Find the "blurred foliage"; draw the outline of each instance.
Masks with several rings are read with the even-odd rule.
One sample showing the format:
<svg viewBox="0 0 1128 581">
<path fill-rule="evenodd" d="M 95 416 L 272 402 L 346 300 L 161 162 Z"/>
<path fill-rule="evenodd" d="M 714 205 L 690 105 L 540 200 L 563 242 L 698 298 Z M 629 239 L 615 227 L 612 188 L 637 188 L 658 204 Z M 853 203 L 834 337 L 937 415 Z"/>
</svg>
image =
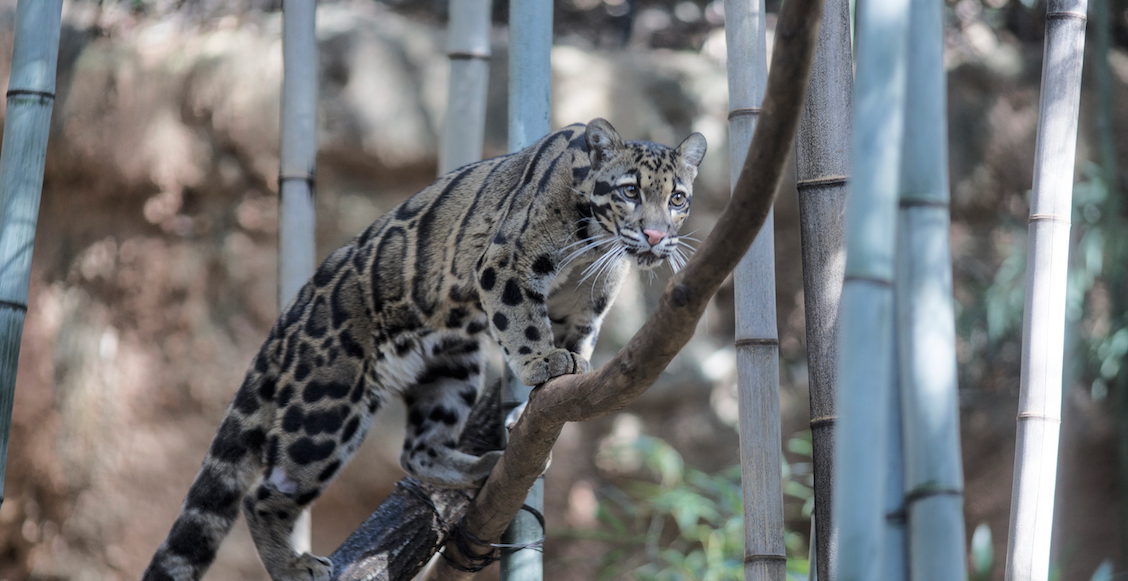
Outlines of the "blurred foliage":
<svg viewBox="0 0 1128 581">
<path fill-rule="evenodd" d="M 992 533 L 988 523 L 980 523 L 974 530 L 970 543 L 970 570 L 969 581 L 990 581 L 995 564 L 995 555 L 992 540 Z M 1114 577 L 1113 563 L 1111 559 L 1104 559 L 1091 576 L 1090 581 L 1112 581 Z M 1049 581 L 1061 581 L 1063 566 L 1060 558 L 1051 564 L 1049 575 Z"/>
<path fill-rule="evenodd" d="M 980 523 L 974 530 L 971 538 L 970 553 L 971 570 L 969 576 L 971 581 L 990 581 L 992 569 L 994 564 L 994 553 L 991 529 L 987 523 Z"/>
<path fill-rule="evenodd" d="M 1067 292 L 1067 319 L 1077 330 L 1079 343 L 1071 375 L 1088 384 L 1095 400 L 1103 400 L 1109 389 L 1127 370 L 1123 368 L 1128 349 L 1128 326 L 1122 293 L 1128 288 L 1128 237 L 1124 237 L 1124 222 L 1118 214 L 1118 194 L 1111 188 L 1099 166 L 1090 163 L 1085 169 L 1085 178 L 1074 186 L 1074 224 L 1077 239 Z"/>
<path fill-rule="evenodd" d="M 713 31 L 723 28 L 723 0 L 557 0 L 554 4 L 554 27 L 558 40 L 600 48 L 617 49 L 627 46 L 698 50 Z M 1020 41 L 1040 41 L 1044 30 L 1044 0 L 948 0 L 952 24 L 961 29 L 973 20 L 982 22 L 996 32 L 1005 32 Z M 106 9 L 125 9 L 152 17 L 178 16 L 198 24 L 227 15 L 237 15 L 251 11 L 275 11 L 281 9 L 282 0 L 74 0 L 76 4 L 91 4 Z M 438 22 L 446 20 L 449 0 L 371 0 L 418 18 Z M 1113 43 L 1128 48 L 1128 0 L 1112 0 Z M 494 23 L 505 24 L 508 18 L 508 1 L 493 0 Z M 767 12 L 777 12 L 783 0 L 766 0 Z M 318 0 L 323 4 L 344 0 Z"/>
<path fill-rule="evenodd" d="M 558 535 L 603 541 L 611 546 L 599 563 L 600 580 L 621 578 L 626 575 L 644 581 L 715 581 L 743 579 L 744 535 L 740 466 L 734 466 L 712 475 L 686 466 L 682 455 L 662 439 L 644 435 L 619 444 L 607 453 L 622 457 L 628 466 L 638 462 L 651 474 L 652 480 L 627 480 L 620 486 L 607 485 L 598 491 L 600 498 L 596 516 L 601 526 L 595 530 L 561 530 Z M 783 460 L 783 493 L 798 507 L 790 522 L 808 523 L 813 505 L 813 483 L 810 462 L 789 463 Z M 806 580 L 808 540 L 806 531 L 787 530 L 784 537 L 788 555 L 787 568 L 789 581 Z M 788 449 L 794 457 L 809 458 L 811 450 L 810 433 L 806 430 L 788 441 Z"/>
<path fill-rule="evenodd" d="M 557 42 L 609 49 L 622 49 L 626 46 L 699 50 L 710 32 L 723 28 L 723 0 L 559 0 L 554 3 L 554 30 Z M 175 17 L 188 24 L 207 25 L 224 16 L 244 14 L 253 11 L 276 11 L 281 9 L 282 0 L 73 0 L 78 4 L 92 5 L 108 11 L 126 11 L 151 18 Z M 447 19 L 449 0 L 371 0 L 418 19 L 441 23 Z M 493 21 L 500 26 L 508 22 L 508 0 L 493 0 Z M 778 10 L 779 0 L 769 0 L 768 11 Z M 320 4 L 356 0 L 319 0 Z"/>
<path fill-rule="evenodd" d="M 1119 203 L 1105 179 L 1105 173 L 1097 164 L 1087 163 L 1073 191 L 1073 237 L 1067 286 L 1067 334 L 1072 356 L 1067 355 L 1066 378 L 1069 384 L 1079 382 L 1089 386 L 1094 400 L 1103 400 L 1120 374 L 1128 351 L 1128 322 L 1121 297 L 1128 281 L 1128 237 L 1123 236 L 1124 223 L 1117 213 Z M 1021 337 L 1026 279 L 1026 224 L 1007 218 L 997 226 L 997 237 L 1010 241 L 1009 248 L 989 285 L 982 292 L 983 300 L 960 310 L 957 317 L 960 334 L 978 348 L 979 356 L 984 362 L 997 360 L 1001 349 L 1015 349 Z M 976 385 L 965 375 L 969 372 L 964 368 L 961 383 L 966 386 Z"/>
</svg>

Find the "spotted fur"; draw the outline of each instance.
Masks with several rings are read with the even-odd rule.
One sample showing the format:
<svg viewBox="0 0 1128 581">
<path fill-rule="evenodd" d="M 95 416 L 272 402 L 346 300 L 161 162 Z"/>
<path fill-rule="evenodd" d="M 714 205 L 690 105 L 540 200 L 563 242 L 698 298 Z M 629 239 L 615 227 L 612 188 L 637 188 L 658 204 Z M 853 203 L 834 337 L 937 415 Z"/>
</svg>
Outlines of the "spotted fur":
<svg viewBox="0 0 1128 581">
<path fill-rule="evenodd" d="M 454 448 L 483 383 L 483 339 L 496 340 L 520 381 L 535 386 L 555 376 L 586 371 L 597 333 L 630 262 L 649 269 L 665 259 L 680 265 L 678 229 L 688 213 L 694 178 L 706 148 L 704 137 L 694 133 L 675 149 L 648 142 L 623 142 L 608 122 L 598 119 L 557 130 L 521 152 L 468 165 L 447 174 L 382 217 L 348 244 L 328 257 L 275 324 L 233 399 L 172 529 L 145 572 L 145 581 L 197 579 L 203 575 L 242 507 L 262 560 L 275 581 L 328 579 L 332 567 L 324 558 L 295 553 L 288 540 L 295 520 L 355 453 L 386 397 L 401 396 L 409 413 L 401 460 L 404 469 L 424 481 L 444 487 L 474 487 L 486 477 L 502 452 L 473 456 Z"/>
</svg>

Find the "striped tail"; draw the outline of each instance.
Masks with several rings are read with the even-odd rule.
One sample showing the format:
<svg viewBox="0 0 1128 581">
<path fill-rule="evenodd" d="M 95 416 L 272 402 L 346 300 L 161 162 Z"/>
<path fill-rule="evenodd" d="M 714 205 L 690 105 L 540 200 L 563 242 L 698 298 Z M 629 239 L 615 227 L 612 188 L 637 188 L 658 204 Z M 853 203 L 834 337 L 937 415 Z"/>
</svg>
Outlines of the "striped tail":
<svg viewBox="0 0 1128 581">
<path fill-rule="evenodd" d="M 215 437 L 199 471 L 184 500 L 180 514 L 143 575 L 143 581 L 195 581 L 201 578 L 215 559 L 219 546 L 230 530 L 239 513 L 240 502 L 249 489 L 256 473 L 265 435 L 261 427 L 245 431 L 240 428 L 244 423 L 233 409 L 229 408 L 225 419 Z"/>
</svg>

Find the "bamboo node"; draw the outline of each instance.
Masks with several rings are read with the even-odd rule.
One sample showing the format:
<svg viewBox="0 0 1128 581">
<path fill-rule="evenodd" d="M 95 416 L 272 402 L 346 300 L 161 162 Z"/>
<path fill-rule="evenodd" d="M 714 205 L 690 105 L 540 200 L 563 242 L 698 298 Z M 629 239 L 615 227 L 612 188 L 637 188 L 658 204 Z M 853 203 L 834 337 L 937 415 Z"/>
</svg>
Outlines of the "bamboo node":
<svg viewBox="0 0 1128 581">
<path fill-rule="evenodd" d="M 1024 412 L 1017 415 L 1017 420 L 1039 419 L 1057 423 L 1061 423 L 1061 416 L 1031 412 Z"/>
<path fill-rule="evenodd" d="M 799 190 L 804 190 L 814 188 L 844 185 L 849 182 L 849 176 L 845 175 L 835 175 L 821 178 L 798 180 L 795 187 Z"/>
<path fill-rule="evenodd" d="M 1055 214 L 1031 214 L 1028 221 L 1030 223 L 1041 221 L 1051 221 L 1060 223 L 1068 226 L 1071 225 L 1071 221 L 1069 217 L 1067 217 Z"/>
<path fill-rule="evenodd" d="M 761 108 L 757 107 L 750 107 L 746 108 L 736 108 L 731 110 L 728 114 L 728 120 L 731 120 L 736 117 L 741 116 L 758 116 L 761 112 Z"/>
<path fill-rule="evenodd" d="M 36 96 L 44 99 L 51 100 L 55 99 L 55 92 L 24 89 L 11 89 L 6 92 L 6 97 L 9 98 L 21 96 Z"/>
<path fill-rule="evenodd" d="M 962 488 L 938 486 L 931 486 L 925 485 L 909 491 L 905 494 L 905 502 L 908 504 L 933 496 L 958 496 L 962 497 L 963 493 Z"/>
<path fill-rule="evenodd" d="M 899 201 L 899 205 L 901 208 L 924 207 L 928 207 L 939 208 L 947 210 L 950 206 L 947 200 L 944 201 L 918 198 L 908 198 L 902 197 Z"/>
<path fill-rule="evenodd" d="M 6 300 L 0 300 L 0 307 L 7 308 L 18 311 L 26 313 L 27 311 L 27 307 L 26 303 L 19 302 Z"/>
<path fill-rule="evenodd" d="M 289 181 L 296 180 L 308 182 L 312 194 L 316 183 L 316 178 L 314 174 L 310 173 L 288 174 L 279 173 L 278 179 L 279 187 L 285 181 Z"/>
<path fill-rule="evenodd" d="M 828 415 L 824 416 L 811 417 L 809 424 L 812 429 L 826 425 L 827 426 L 833 426 L 837 418 L 837 415 Z"/>
<path fill-rule="evenodd" d="M 1046 20 L 1061 19 L 1077 19 L 1083 22 L 1087 22 L 1087 16 L 1082 13 L 1067 11 L 1048 11 L 1046 14 Z"/>
<path fill-rule="evenodd" d="M 757 345 L 774 346 L 778 346 L 779 342 L 778 338 L 772 338 L 746 338 L 736 339 L 734 343 L 734 347 L 741 347 Z"/>
<path fill-rule="evenodd" d="M 785 554 L 771 553 L 756 553 L 754 554 L 747 554 L 744 558 L 744 563 L 747 564 L 762 561 L 782 561 L 786 562 L 787 558 Z"/>
<path fill-rule="evenodd" d="M 492 55 L 488 52 L 462 51 L 453 51 L 447 53 L 448 58 L 452 60 L 472 60 L 476 59 L 481 60 L 490 60 Z"/>
<path fill-rule="evenodd" d="M 848 274 L 844 276 L 844 283 L 850 281 L 868 282 L 888 287 L 893 287 L 893 281 L 884 278 L 880 278 L 872 276 L 852 275 Z"/>
</svg>

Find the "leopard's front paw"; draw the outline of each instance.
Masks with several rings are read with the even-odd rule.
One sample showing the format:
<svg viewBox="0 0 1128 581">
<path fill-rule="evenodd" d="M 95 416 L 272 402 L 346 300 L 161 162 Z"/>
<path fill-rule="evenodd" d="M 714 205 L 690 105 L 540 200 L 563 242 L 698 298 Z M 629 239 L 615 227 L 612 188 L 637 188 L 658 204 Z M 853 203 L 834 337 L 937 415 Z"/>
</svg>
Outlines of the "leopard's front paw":
<svg viewBox="0 0 1128 581">
<path fill-rule="evenodd" d="M 490 474 L 497 463 L 503 455 L 503 451 L 497 450 L 489 451 L 481 455 L 468 472 L 467 476 L 477 485 L 483 484 Z"/>
<path fill-rule="evenodd" d="M 584 373 L 591 370 L 589 362 L 580 355 L 562 348 L 555 348 L 539 359 L 531 359 L 524 362 L 518 376 L 521 382 L 530 386 L 538 386 L 555 377 L 569 374 Z"/>
</svg>

